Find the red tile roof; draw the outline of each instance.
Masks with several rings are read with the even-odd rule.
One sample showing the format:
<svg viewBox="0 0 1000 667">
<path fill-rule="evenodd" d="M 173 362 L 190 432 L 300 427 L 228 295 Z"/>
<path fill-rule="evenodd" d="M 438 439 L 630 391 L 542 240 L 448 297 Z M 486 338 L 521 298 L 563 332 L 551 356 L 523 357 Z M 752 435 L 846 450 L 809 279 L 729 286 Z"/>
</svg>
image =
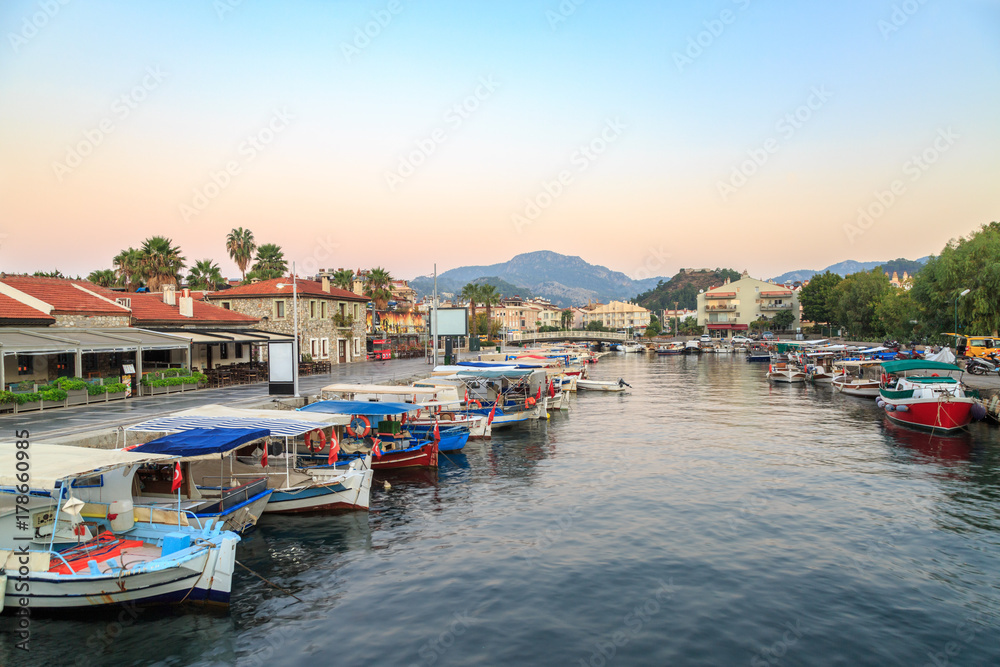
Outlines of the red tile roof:
<svg viewBox="0 0 1000 667">
<path fill-rule="evenodd" d="M 215 292 L 207 295 L 210 300 L 223 300 L 231 298 L 258 297 L 292 297 L 293 290 L 290 277 L 262 281 L 222 291 Z M 332 286 L 329 292 L 323 291 L 321 282 L 298 278 L 296 282 L 296 290 L 299 296 L 327 298 L 337 300 L 348 300 L 368 302 L 369 298 Z M 278 283 L 285 284 L 281 289 L 277 287 Z"/>
<path fill-rule="evenodd" d="M 77 280 L 28 276 L 4 276 L 0 281 L 9 286 L 53 306 L 52 314 L 122 315 L 128 315 L 128 310 L 114 303 L 114 297 L 107 297 L 103 289 L 85 280 Z M 110 302 L 86 292 L 78 287 L 104 295 Z"/>
<path fill-rule="evenodd" d="M 162 293 L 116 293 L 117 297 L 130 299 L 134 325 L 139 326 L 147 326 L 158 322 L 204 324 L 250 325 L 259 322 L 257 318 L 207 303 L 192 293 L 193 301 L 192 318 L 181 315 L 179 305 L 170 305 L 163 302 Z M 178 291 L 176 298 L 178 304 L 182 295 Z"/>
<path fill-rule="evenodd" d="M 15 299 L 0 293 L 0 319 L 5 325 L 9 325 L 13 323 L 28 323 L 26 322 L 38 323 L 47 325 L 54 322 L 55 318 L 41 311 L 26 305 Z"/>
</svg>

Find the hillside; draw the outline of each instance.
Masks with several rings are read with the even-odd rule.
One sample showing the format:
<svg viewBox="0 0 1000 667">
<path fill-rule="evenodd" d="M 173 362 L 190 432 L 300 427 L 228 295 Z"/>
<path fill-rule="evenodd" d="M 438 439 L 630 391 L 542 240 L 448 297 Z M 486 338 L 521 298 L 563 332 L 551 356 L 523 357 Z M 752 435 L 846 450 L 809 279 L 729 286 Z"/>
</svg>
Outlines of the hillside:
<svg viewBox="0 0 1000 667">
<path fill-rule="evenodd" d="M 636 294 L 654 287 L 660 278 L 633 280 L 624 273 L 613 271 L 603 266 L 591 264 L 576 256 L 568 256 L 549 251 L 538 251 L 518 255 L 506 262 L 487 266 L 465 266 L 446 271 L 438 275 L 438 292 L 444 294 L 457 294 L 467 282 L 483 280 L 499 286 L 494 280 L 510 285 L 519 290 L 515 293 L 523 297 L 530 293 L 550 299 L 553 303 L 563 307 L 584 304 L 590 301 L 631 300 Z M 422 296 L 430 294 L 433 288 L 433 277 L 421 276 L 410 281 L 410 285 Z"/>
<path fill-rule="evenodd" d="M 667 309 L 674 309 L 676 301 L 680 308 L 693 309 L 697 307 L 697 296 L 699 292 L 724 283 L 727 278 L 737 281 L 740 277 L 740 273 L 730 269 L 717 269 L 713 271 L 687 271 L 683 269 L 666 283 L 660 282 L 657 287 L 638 295 L 634 300 L 640 305 L 650 310 L 657 311 Z"/>
<path fill-rule="evenodd" d="M 895 270 L 901 277 L 904 270 L 911 275 L 917 272 L 928 261 L 929 255 L 915 260 L 910 260 L 902 258 L 888 261 L 882 261 L 860 262 L 852 260 L 844 261 L 827 267 L 819 271 L 807 269 L 792 271 L 783 274 L 772 279 L 775 283 L 785 283 L 800 282 L 811 279 L 815 275 L 824 273 L 828 271 L 844 276 L 861 271 L 869 271 L 879 266 L 891 275 Z"/>
</svg>

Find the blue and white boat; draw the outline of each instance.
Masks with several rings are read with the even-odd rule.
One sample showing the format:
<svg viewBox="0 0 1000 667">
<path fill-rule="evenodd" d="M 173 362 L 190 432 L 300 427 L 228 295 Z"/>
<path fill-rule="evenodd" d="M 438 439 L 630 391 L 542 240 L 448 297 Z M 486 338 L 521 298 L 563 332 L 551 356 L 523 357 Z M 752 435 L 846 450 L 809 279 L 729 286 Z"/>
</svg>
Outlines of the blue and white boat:
<svg viewBox="0 0 1000 667">
<path fill-rule="evenodd" d="M 9 614 L 19 608 L 65 610 L 112 606 L 122 604 L 229 603 L 238 534 L 222 530 L 222 522 L 209 520 L 203 524 L 188 516 L 196 525 L 169 525 L 135 521 L 131 496 L 134 473 L 141 465 L 172 460 L 167 456 L 115 450 L 103 450 L 31 442 L 28 450 L 14 442 L 0 444 L 0 561 L 4 566 L 0 575 L 1 605 Z M 29 482 L 18 478 L 17 465 L 25 451 L 29 451 Z"/>
</svg>

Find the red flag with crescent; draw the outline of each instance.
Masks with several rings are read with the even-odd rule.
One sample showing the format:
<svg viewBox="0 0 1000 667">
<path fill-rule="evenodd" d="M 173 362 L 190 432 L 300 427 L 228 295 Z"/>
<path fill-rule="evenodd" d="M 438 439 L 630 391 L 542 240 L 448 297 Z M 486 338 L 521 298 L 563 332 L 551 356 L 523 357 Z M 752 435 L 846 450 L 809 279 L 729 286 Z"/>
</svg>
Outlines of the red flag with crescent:
<svg viewBox="0 0 1000 667">
<path fill-rule="evenodd" d="M 330 449 L 328 457 L 328 465 L 335 465 L 338 457 L 340 448 L 336 433 L 336 428 L 332 428 L 331 431 Z"/>
<path fill-rule="evenodd" d="M 172 481 L 171 492 L 175 492 L 179 490 L 183 481 L 183 477 L 180 464 L 179 462 L 175 462 L 175 467 L 173 476 Z"/>
<path fill-rule="evenodd" d="M 488 425 L 492 423 L 494 419 L 496 410 L 496 402 L 494 402 L 494 403 L 489 414 L 488 421 Z"/>
</svg>

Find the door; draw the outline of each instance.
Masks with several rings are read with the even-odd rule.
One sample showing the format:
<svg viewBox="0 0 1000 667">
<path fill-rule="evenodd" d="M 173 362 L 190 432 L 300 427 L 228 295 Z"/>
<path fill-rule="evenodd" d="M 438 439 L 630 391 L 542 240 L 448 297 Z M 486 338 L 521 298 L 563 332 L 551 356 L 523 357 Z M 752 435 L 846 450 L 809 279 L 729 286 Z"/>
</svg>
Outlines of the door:
<svg viewBox="0 0 1000 667">
<path fill-rule="evenodd" d="M 210 370 L 212 369 L 213 357 L 212 351 L 214 346 L 210 344 L 206 346 L 207 353 L 206 360 L 206 369 Z"/>
<path fill-rule="evenodd" d="M 347 340 L 338 340 L 338 363 L 347 363 Z"/>
</svg>

